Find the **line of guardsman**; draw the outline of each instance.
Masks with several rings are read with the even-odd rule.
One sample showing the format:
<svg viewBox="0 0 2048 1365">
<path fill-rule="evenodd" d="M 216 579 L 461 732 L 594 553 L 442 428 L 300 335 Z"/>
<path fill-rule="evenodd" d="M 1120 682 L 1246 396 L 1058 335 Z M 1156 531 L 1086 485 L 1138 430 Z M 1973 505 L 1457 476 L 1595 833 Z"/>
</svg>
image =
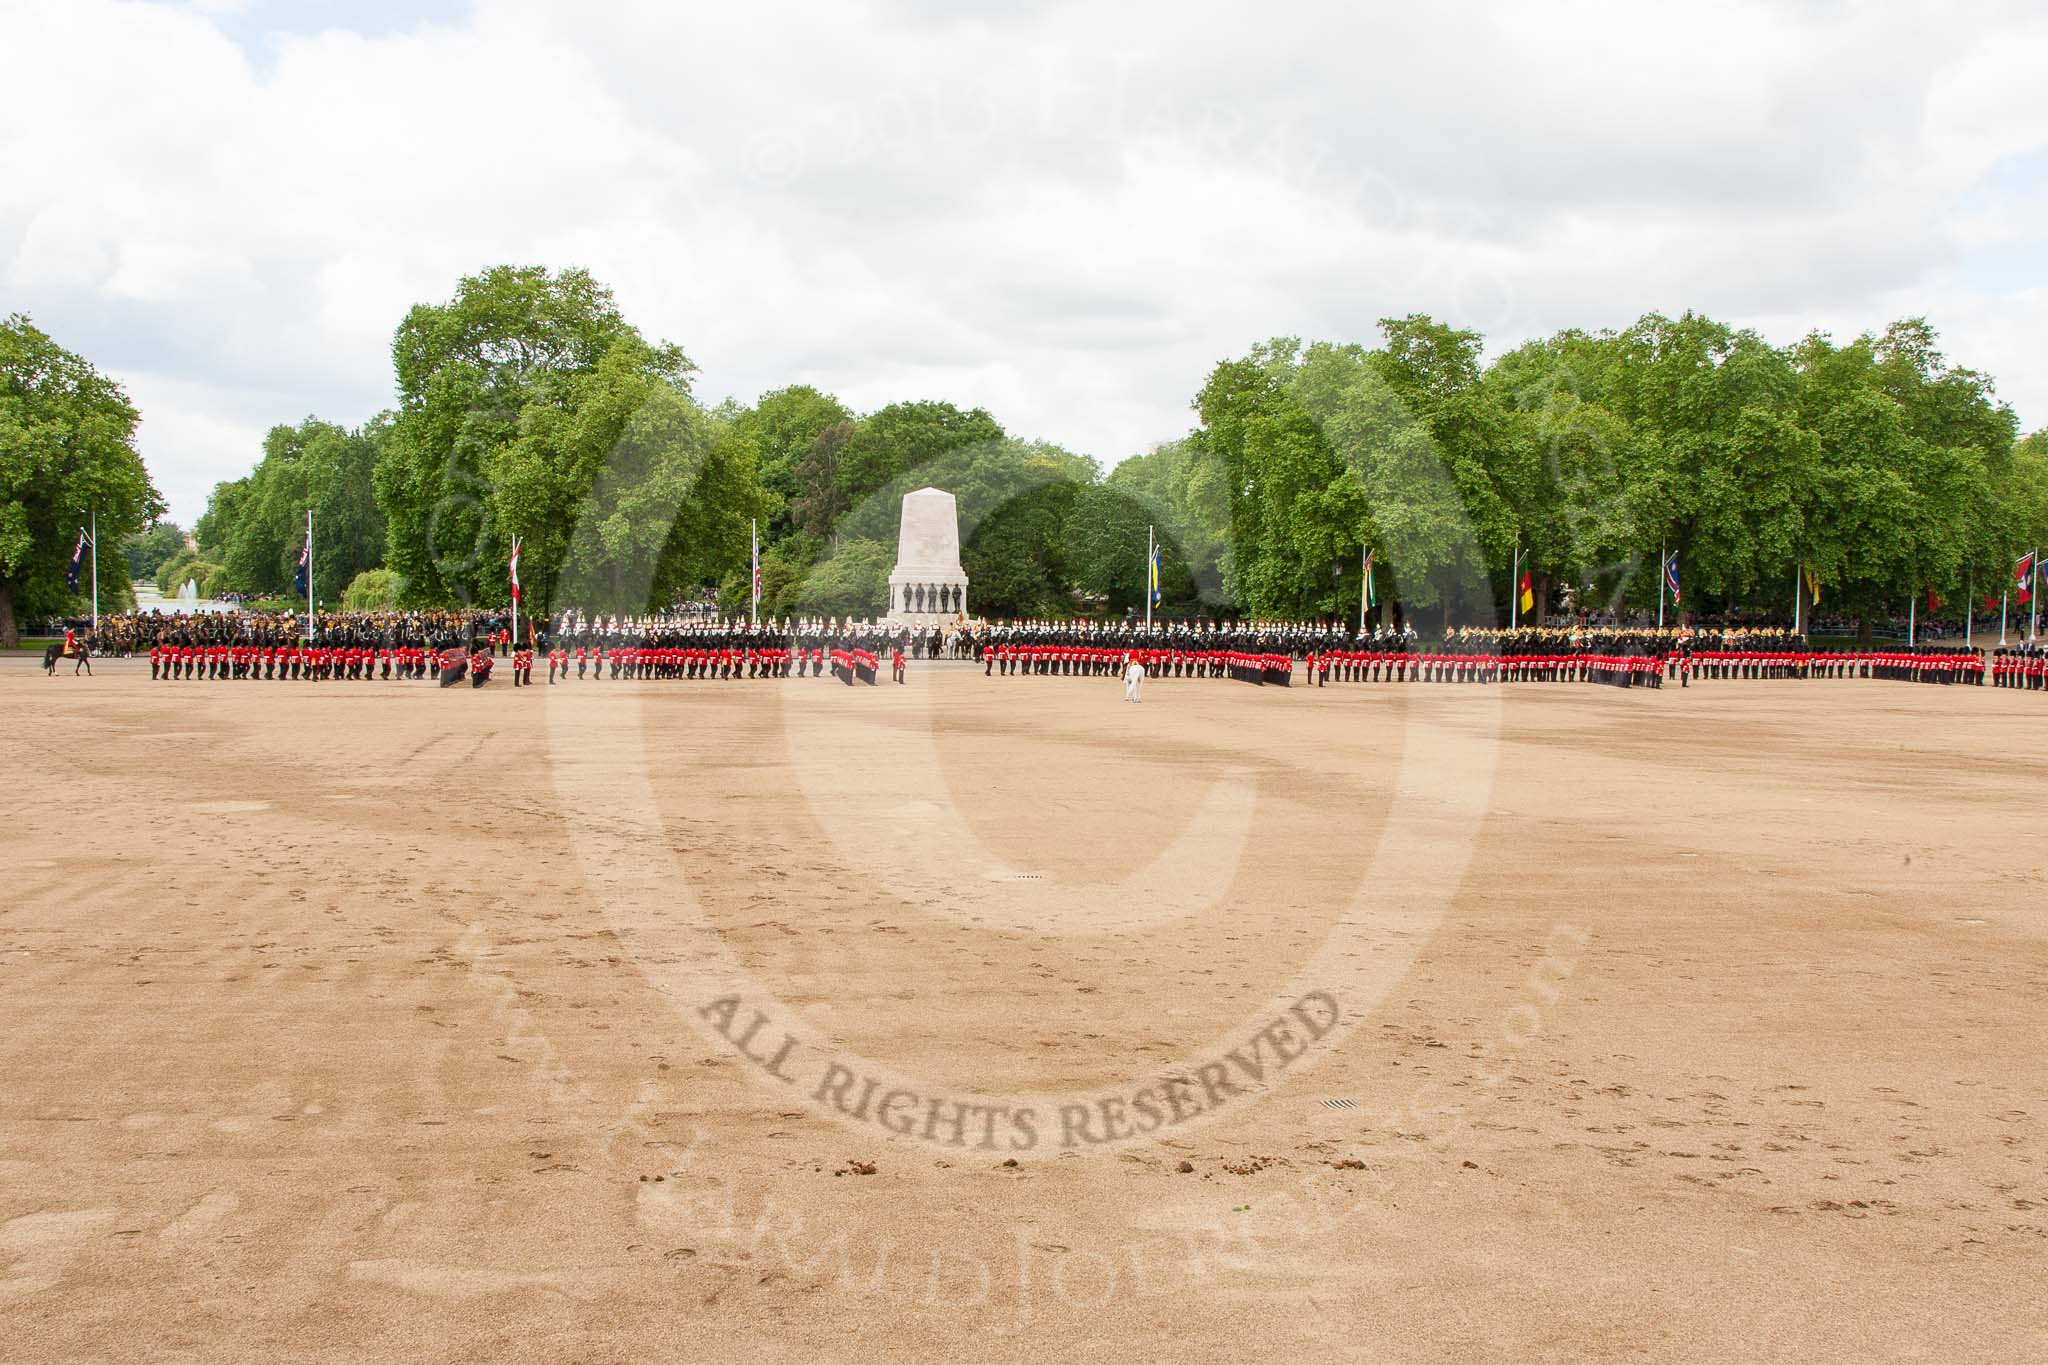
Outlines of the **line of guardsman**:
<svg viewBox="0 0 2048 1365">
<path fill-rule="evenodd" d="M 873 682 L 880 655 L 899 642 L 900 634 L 875 623 L 833 618 L 807 618 L 760 622 L 707 620 L 700 617 L 597 617 L 571 611 L 555 618 L 548 652 L 549 682 L 594 679 L 730 680 L 746 678 L 843 676 Z"/>
<path fill-rule="evenodd" d="M 1582 682 L 1624 687 L 1662 687 L 1666 681 L 1851 678 L 1979 685 L 1988 677 L 1982 651 L 1949 645 L 1834 649 L 1817 647 L 1787 628 L 1720 629 L 1583 627 L 1455 628 L 1441 642 L 1424 644 L 1411 627 L 1354 633 L 1328 624 L 1181 622 L 1152 625 L 1029 621 L 997 623 L 975 634 L 986 675 L 1117 675 L 1134 659 L 1153 677 L 1224 677 L 1286 683 L 1297 659 L 1305 665 L 1305 679 L 1319 686 L 1335 682 Z M 2025 644 L 1997 650 L 1988 673 L 1995 686 L 2048 688 L 2041 649 Z"/>
<path fill-rule="evenodd" d="M 428 677 L 440 673 L 440 658 L 451 653 L 471 655 L 505 634 L 505 620 L 494 612 L 317 613 L 309 632 L 305 617 L 284 613 L 232 612 L 130 617 L 103 622 L 97 638 L 103 651 L 147 654 L 153 680 L 355 680 Z"/>
<path fill-rule="evenodd" d="M 2012 689 L 2035 691 L 2048 691 L 2048 649 L 2036 641 L 2015 646 L 2001 647 L 1993 653 L 1990 671 L 1992 685 Z"/>
<path fill-rule="evenodd" d="M 304 618 L 278 613 L 224 612 L 102 622 L 101 643 L 108 652 L 147 652 L 153 679 L 352 681 L 467 678 L 478 685 L 490 676 L 492 654 L 508 658 L 513 685 L 531 685 L 536 658 L 544 659 L 548 683 L 606 679 L 732 679 L 827 675 L 874 683 L 882 655 L 901 643 L 900 635 L 874 623 L 826 618 L 761 622 L 708 620 L 700 616 L 598 616 L 568 611 L 550 619 L 522 620 L 515 643 L 508 615 L 483 612 L 322 613 L 308 633 Z"/>
<path fill-rule="evenodd" d="M 1328 648 L 1341 632 L 1326 624 L 1267 621 L 1231 622 L 1210 621 L 1141 623 L 1022 621 L 998 621 L 971 631 L 971 657 L 980 657 L 986 675 L 1117 676 L 1134 660 L 1144 665 L 1150 676 L 1223 678 L 1284 685 L 1291 681 L 1294 660 Z"/>
<path fill-rule="evenodd" d="M 1953 645 L 1823 649 L 1784 629 L 1460 628 L 1426 645 L 1410 627 L 1353 632 L 1324 623 L 1194 621 L 1113 623 L 1085 621 L 1002 621 L 971 627 L 942 642 L 945 650 L 980 659 L 987 674 L 1117 676 L 1134 659 L 1154 678 L 1225 678 L 1286 685 L 1300 661 L 1309 682 L 1591 682 L 1619 686 L 1662 686 L 1664 682 L 1785 678 L 1882 679 L 2048 691 L 2048 648 L 2023 642 L 1985 652 Z M 807 676 L 873 681 L 883 657 L 893 658 L 906 646 L 929 657 L 902 628 L 838 618 L 721 621 L 700 616 L 599 616 L 570 611 L 537 621 L 523 619 L 515 645 L 508 615 L 497 611 L 320 612 L 309 636 L 302 615 L 250 612 L 103 618 L 97 639 L 101 652 L 148 652 L 153 679 L 296 680 L 441 679 L 445 686 L 453 668 L 475 680 L 490 674 L 474 657 L 509 654 L 514 685 L 530 685 L 536 658 L 544 658 L 549 683 L 611 678 L 706 680 Z"/>
</svg>

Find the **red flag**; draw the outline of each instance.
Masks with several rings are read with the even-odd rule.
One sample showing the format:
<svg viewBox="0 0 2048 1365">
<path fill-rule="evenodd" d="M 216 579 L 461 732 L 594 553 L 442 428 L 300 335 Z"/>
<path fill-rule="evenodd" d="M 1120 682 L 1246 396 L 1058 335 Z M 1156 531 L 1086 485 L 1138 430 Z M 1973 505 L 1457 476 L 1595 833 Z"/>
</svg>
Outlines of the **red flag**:
<svg viewBox="0 0 2048 1365">
<path fill-rule="evenodd" d="M 2031 601 L 2033 573 L 2035 556 L 2032 551 L 2020 559 L 2015 569 L 2015 576 L 2017 601 L 2024 604 Z"/>
<path fill-rule="evenodd" d="M 515 538 L 512 544 L 509 561 L 510 596 L 515 603 L 521 600 L 521 589 L 518 571 L 518 563 L 521 547 L 521 541 Z"/>
<path fill-rule="evenodd" d="M 1931 585 L 1927 590 L 1927 609 L 1930 614 L 1938 610 L 1941 602 Z"/>
</svg>

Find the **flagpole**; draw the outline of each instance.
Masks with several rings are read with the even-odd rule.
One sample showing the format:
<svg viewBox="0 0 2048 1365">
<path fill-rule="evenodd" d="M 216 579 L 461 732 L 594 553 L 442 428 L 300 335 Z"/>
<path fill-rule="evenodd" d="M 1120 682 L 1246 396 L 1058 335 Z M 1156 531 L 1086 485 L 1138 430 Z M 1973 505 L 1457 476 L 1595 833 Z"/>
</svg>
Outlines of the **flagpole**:
<svg viewBox="0 0 2048 1365">
<path fill-rule="evenodd" d="M 313 510 L 309 507 L 307 511 L 306 551 L 306 564 L 307 622 L 306 639 L 310 644 L 314 637 L 314 578 L 313 555 Z"/>
<path fill-rule="evenodd" d="M 758 626 L 758 612 L 760 596 L 759 549 L 758 540 L 758 519 L 752 519 L 751 524 L 751 553 L 750 616 L 751 624 Z"/>
<path fill-rule="evenodd" d="M 1797 638 L 1801 634 L 1802 614 L 1802 579 L 1803 566 L 1795 562 L 1794 607 L 1793 637 Z"/>
<path fill-rule="evenodd" d="M 2009 586 L 2001 591 L 2001 618 L 1999 647 L 2004 648 L 2007 643 L 2007 630 L 2008 602 L 2010 590 Z"/>
<path fill-rule="evenodd" d="M 1973 572 L 1966 575 L 1966 648 L 1973 648 L 1974 616 L 1975 604 Z"/>
<path fill-rule="evenodd" d="M 1909 598 L 1909 629 L 1908 642 L 1909 648 L 1915 645 L 1916 639 L 1916 632 L 1915 627 L 1917 603 L 1917 595 Z"/>
<path fill-rule="evenodd" d="M 97 561 L 96 507 L 90 514 L 91 529 L 90 534 L 90 545 L 92 553 L 93 610 L 93 629 L 96 636 L 98 626 L 99 604 Z"/>
<path fill-rule="evenodd" d="M 1358 634 L 1362 638 L 1365 634 L 1370 591 L 1370 551 L 1362 545 L 1361 550 L 1361 601 Z"/>
<path fill-rule="evenodd" d="M 511 599 L 511 647 L 515 654 L 519 647 L 519 595 L 514 593 Z M 516 571 L 516 560 L 520 546 L 520 539 L 515 536 L 513 543 L 513 563 Z"/>
<path fill-rule="evenodd" d="M 1510 585 L 1511 611 L 1511 629 L 1517 629 L 1519 625 L 1519 609 L 1521 552 L 1519 548 L 1519 539 L 1517 538 L 1514 551 Z"/>
<path fill-rule="evenodd" d="M 2028 584 L 2031 600 L 2029 635 L 2029 643 L 2036 642 L 2038 637 L 2039 593 L 2038 589 L 2039 585 L 2037 581 Z M 2040 576 L 2040 563 L 2038 547 L 2031 556 L 2032 562 L 2029 572 L 2031 578 L 2038 580 Z"/>
</svg>

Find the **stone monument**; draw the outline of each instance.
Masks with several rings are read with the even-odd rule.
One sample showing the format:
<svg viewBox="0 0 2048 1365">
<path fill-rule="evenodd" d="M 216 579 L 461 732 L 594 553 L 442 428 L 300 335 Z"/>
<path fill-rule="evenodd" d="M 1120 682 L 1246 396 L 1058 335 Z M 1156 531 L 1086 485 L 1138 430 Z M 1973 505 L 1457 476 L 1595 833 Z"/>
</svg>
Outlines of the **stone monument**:
<svg viewBox="0 0 2048 1365">
<path fill-rule="evenodd" d="M 891 623 L 916 627 L 949 623 L 966 612 L 968 579 L 960 564 L 956 500 L 951 493 L 929 487 L 906 494 L 902 500 L 897 564 L 889 577 Z"/>
</svg>

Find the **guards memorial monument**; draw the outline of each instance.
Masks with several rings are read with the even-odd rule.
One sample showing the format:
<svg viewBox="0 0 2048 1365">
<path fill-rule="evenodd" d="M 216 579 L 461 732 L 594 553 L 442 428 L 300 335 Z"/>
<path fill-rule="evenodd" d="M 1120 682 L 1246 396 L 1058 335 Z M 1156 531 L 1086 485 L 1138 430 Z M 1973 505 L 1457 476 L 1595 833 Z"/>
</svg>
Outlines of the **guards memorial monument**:
<svg viewBox="0 0 2048 1365">
<path fill-rule="evenodd" d="M 902 500 L 897 564 L 889 577 L 891 623 L 915 626 L 948 623 L 967 612 L 967 577 L 960 565 L 956 500 L 951 493 L 929 487 L 906 494 Z"/>
</svg>

